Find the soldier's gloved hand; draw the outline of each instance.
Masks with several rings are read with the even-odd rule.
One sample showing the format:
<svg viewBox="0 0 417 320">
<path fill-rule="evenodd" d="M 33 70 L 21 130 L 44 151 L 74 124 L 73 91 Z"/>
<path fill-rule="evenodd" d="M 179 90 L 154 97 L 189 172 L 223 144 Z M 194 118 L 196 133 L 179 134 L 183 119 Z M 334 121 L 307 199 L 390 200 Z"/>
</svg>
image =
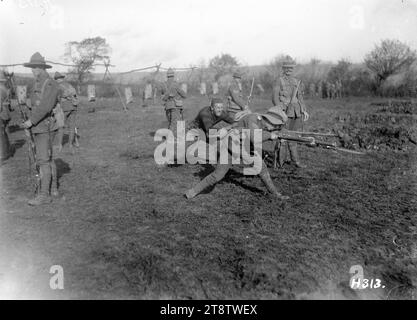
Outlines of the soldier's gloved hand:
<svg viewBox="0 0 417 320">
<path fill-rule="evenodd" d="M 304 111 L 303 113 L 304 117 L 304 121 L 308 121 L 309 119 L 309 113 L 308 115 L 307 111 Z"/>
<path fill-rule="evenodd" d="M 22 127 L 25 129 L 30 129 L 33 125 L 31 121 L 32 120 L 28 120 L 26 121 L 22 124 Z"/>
<path fill-rule="evenodd" d="M 273 132 L 271 134 L 271 140 L 276 140 L 280 137 L 279 136 L 277 133 Z"/>
</svg>

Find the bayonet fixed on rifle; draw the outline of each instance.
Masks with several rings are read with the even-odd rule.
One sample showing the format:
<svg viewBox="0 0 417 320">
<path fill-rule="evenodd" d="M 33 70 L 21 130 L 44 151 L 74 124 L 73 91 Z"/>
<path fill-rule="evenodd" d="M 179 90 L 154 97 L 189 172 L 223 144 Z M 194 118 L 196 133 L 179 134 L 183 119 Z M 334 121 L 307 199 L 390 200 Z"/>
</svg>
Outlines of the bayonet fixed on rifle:
<svg viewBox="0 0 417 320">
<path fill-rule="evenodd" d="M 252 81 L 250 93 L 247 100 L 247 105 L 249 105 L 252 98 L 253 91 L 254 87 L 254 83 L 255 79 L 253 76 Z"/>
</svg>

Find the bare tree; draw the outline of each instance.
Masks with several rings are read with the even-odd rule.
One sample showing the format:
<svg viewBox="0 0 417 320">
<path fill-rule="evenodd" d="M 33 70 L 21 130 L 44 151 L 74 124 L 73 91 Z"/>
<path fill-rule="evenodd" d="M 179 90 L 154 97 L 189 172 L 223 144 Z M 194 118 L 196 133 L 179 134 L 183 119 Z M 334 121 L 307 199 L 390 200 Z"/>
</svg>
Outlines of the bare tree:
<svg viewBox="0 0 417 320">
<path fill-rule="evenodd" d="M 376 75 L 376 85 L 377 89 L 381 88 L 384 81 L 390 76 L 400 72 L 405 69 L 411 66 L 411 65 L 416 59 L 416 52 L 412 50 L 409 46 L 397 40 L 386 39 L 386 40 L 381 41 L 380 45 L 376 45 L 372 51 L 365 56 L 365 65 Z"/>
<path fill-rule="evenodd" d="M 271 76 L 273 81 L 275 82 L 280 76 L 282 72 L 282 66 L 285 61 L 293 61 L 293 59 L 288 55 L 284 54 L 280 54 L 273 58 L 272 61 L 267 65 L 267 69 Z"/>
<path fill-rule="evenodd" d="M 215 77 L 216 82 L 220 77 L 229 73 L 232 73 L 235 68 L 239 66 L 239 63 L 236 58 L 230 55 L 231 54 L 226 54 L 222 53 L 221 55 L 216 56 L 210 60 L 209 65 L 209 67 L 214 69 L 216 73 Z"/>
<path fill-rule="evenodd" d="M 90 73 L 94 68 L 95 63 L 109 60 L 109 56 L 111 49 L 104 38 L 98 37 L 88 38 L 81 41 L 73 41 L 66 43 L 65 53 L 64 56 L 66 60 L 71 62 L 76 66 L 69 72 L 74 74 L 79 85 L 81 85 L 87 78 Z"/>
</svg>

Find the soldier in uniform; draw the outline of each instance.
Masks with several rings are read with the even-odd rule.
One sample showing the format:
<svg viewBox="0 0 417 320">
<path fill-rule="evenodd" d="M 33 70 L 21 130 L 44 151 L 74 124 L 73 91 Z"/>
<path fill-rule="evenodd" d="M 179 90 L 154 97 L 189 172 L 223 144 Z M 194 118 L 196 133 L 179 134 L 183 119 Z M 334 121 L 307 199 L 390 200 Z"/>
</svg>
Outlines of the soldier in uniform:
<svg viewBox="0 0 417 320">
<path fill-rule="evenodd" d="M 78 100 L 75 88 L 71 84 L 64 80 L 65 76 L 56 71 L 54 78 L 58 83 L 60 88 L 60 100 L 59 104 L 65 116 L 65 125 L 69 131 L 69 147 L 72 152 L 74 147 L 79 147 L 78 142 L 75 138 L 76 118 L 77 109 L 78 105 Z M 58 135 L 57 135 L 59 150 L 60 151 L 62 150 L 64 131 L 64 127 L 60 126 L 58 130 Z"/>
<path fill-rule="evenodd" d="M 318 97 L 321 99 L 323 98 L 323 84 L 321 80 L 320 80 L 318 85 L 317 92 Z"/>
<path fill-rule="evenodd" d="M 336 82 L 336 95 L 338 98 L 342 98 L 342 95 L 343 87 L 342 83 L 340 79 L 339 78 Z"/>
<path fill-rule="evenodd" d="M 167 80 L 166 85 L 164 89 L 162 99 L 164 102 L 165 109 L 168 122 L 168 128 L 174 133 L 174 137 L 176 137 L 177 127 L 177 121 L 183 121 L 183 101 L 186 97 L 185 92 L 181 89 L 179 85 L 174 79 L 174 72 L 170 67 L 167 72 Z"/>
<path fill-rule="evenodd" d="M 312 82 L 311 81 L 309 88 L 309 93 L 311 97 L 315 97 L 316 95 L 316 91 L 315 84 Z"/>
<path fill-rule="evenodd" d="M 288 130 L 301 131 L 303 128 L 303 122 L 309 120 L 309 115 L 306 110 L 303 97 L 301 81 L 293 77 L 292 74 L 295 63 L 289 60 L 282 65 L 283 75 L 279 78 L 277 83 L 274 88 L 272 100 L 273 104 L 282 108 L 285 112 L 288 118 L 287 127 Z M 285 163 L 287 144 L 291 158 L 297 168 L 305 168 L 305 165 L 301 164 L 298 154 L 296 142 L 282 142 L 279 154 L 280 158 L 280 163 Z"/>
<path fill-rule="evenodd" d="M 326 93 L 326 97 L 327 99 L 331 99 L 331 83 L 328 81 L 326 81 L 325 84 Z"/>
<path fill-rule="evenodd" d="M 247 129 L 251 130 L 250 139 L 253 146 L 254 129 L 266 129 L 262 131 L 262 141 L 275 140 L 278 138 L 277 134 L 268 131 L 274 129 L 279 129 L 284 123 L 287 117 L 279 107 L 274 107 L 269 109 L 266 114 L 259 115 L 254 113 L 249 113 L 241 118 L 232 126 L 236 129 Z M 230 156 L 228 164 L 217 164 L 215 171 L 210 174 L 191 189 L 185 192 L 186 198 L 191 199 L 195 197 L 210 186 L 213 186 L 224 178 L 227 173 L 232 167 Z M 266 165 L 262 160 L 262 168 L 259 176 L 265 185 L 269 193 L 276 198 L 280 200 L 287 200 L 290 198 L 283 195 L 278 191 L 271 178 Z M 220 116 L 223 112 L 220 105 L 217 104 L 213 112 L 215 113 L 216 117 Z M 228 132 L 223 127 L 219 132 L 220 139 L 225 138 Z M 207 125 L 203 123 L 201 127 L 208 135 L 207 129 L 209 129 Z M 230 148 L 228 153 L 231 153 Z"/>
<path fill-rule="evenodd" d="M 331 83 L 331 97 L 332 99 L 336 99 L 337 97 L 337 90 L 336 85 L 335 83 Z"/>
<path fill-rule="evenodd" d="M 40 169 L 40 190 L 34 199 L 29 200 L 28 204 L 34 206 L 50 203 L 52 200 L 50 195 L 57 196 L 58 194 L 57 185 L 52 184 L 52 171 L 56 171 L 55 164 L 52 160 L 52 142 L 55 136 L 57 128 L 56 122 L 53 116 L 53 109 L 59 101 L 60 88 L 57 82 L 50 78 L 46 70 L 52 66 L 45 64 L 45 59 L 38 52 L 31 56 L 30 62 L 24 64 L 25 67 L 31 68 L 35 79 L 35 84 L 30 98 L 32 110 L 27 121 L 22 124 L 25 129 L 31 129 L 34 136 L 34 140 L 36 149 L 36 161 Z"/>
<path fill-rule="evenodd" d="M 214 128 L 218 124 L 222 121 L 226 123 L 231 124 L 235 123 L 234 117 L 231 117 L 225 110 L 224 104 L 220 97 L 213 97 L 211 100 L 210 106 L 205 107 L 201 109 L 196 118 L 189 125 L 188 129 L 201 129 L 208 135 L 209 130 Z"/>
<path fill-rule="evenodd" d="M 8 90 L 5 85 L 5 83 L 7 80 L 2 70 L 0 70 L 0 165 L 9 158 L 10 154 L 10 144 L 7 131 L 7 125 L 11 118 L 10 115 L 10 105 L 9 94 Z"/>
<path fill-rule="evenodd" d="M 228 108 L 227 112 L 232 116 L 233 116 L 238 112 L 246 110 L 249 110 L 249 107 L 243 97 L 242 90 L 242 75 L 239 71 L 235 71 L 233 75 L 233 80 L 230 86 L 229 86 L 227 95 L 228 101 Z"/>
</svg>

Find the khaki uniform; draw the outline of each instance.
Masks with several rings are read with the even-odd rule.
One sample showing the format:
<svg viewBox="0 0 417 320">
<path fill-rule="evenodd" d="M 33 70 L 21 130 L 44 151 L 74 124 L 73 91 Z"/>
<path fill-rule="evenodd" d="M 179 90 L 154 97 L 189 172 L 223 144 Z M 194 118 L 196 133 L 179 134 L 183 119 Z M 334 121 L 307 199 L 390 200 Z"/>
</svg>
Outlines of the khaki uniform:
<svg viewBox="0 0 417 320">
<path fill-rule="evenodd" d="M 65 117 L 65 125 L 69 131 L 69 144 L 71 147 L 75 139 L 76 117 L 78 104 L 78 100 L 75 88 L 69 83 L 65 81 L 59 83 L 60 94 L 59 92 L 60 98 L 59 103 L 61 108 L 64 113 Z M 61 127 L 58 130 L 58 141 L 61 146 L 63 142 L 64 129 L 65 128 Z"/>
<path fill-rule="evenodd" d="M 173 133 L 176 138 L 177 126 L 177 121 L 183 121 L 183 101 L 186 97 L 185 93 L 180 87 L 178 83 L 173 80 L 169 78 L 164 89 L 163 95 L 162 99 L 164 102 L 165 109 L 168 122 L 168 127 Z"/>
<path fill-rule="evenodd" d="M 10 144 L 7 131 L 7 125 L 10 120 L 9 104 L 8 91 L 4 85 L 0 82 L 0 163 L 5 160 L 9 158 L 10 154 Z"/>
<path fill-rule="evenodd" d="M 227 112 L 232 116 L 238 112 L 244 110 L 246 103 L 243 96 L 242 89 L 242 88 L 236 80 L 233 80 L 232 84 L 229 86 L 227 95 L 228 101 L 228 108 Z"/>
<path fill-rule="evenodd" d="M 303 97 L 303 87 L 301 81 L 299 86 L 299 82 L 296 78 L 292 77 L 283 76 L 278 79 L 278 82 L 274 88 L 272 100 L 273 104 L 282 108 L 288 117 L 286 127 L 288 130 L 301 131 L 303 128 L 303 114 L 306 110 Z M 280 163 L 284 163 L 287 155 L 286 151 L 288 146 L 292 162 L 299 163 L 297 144 L 296 142 L 282 142 L 280 150 Z M 298 85 L 298 89 L 297 93 L 292 100 L 292 98 L 297 86 Z"/>
<path fill-rule="evenodd" d="M 40 169 L 41 182 L 40 191 L 41 195 L 49 196 L 52 179 L 52 171 L 56 171 L 55 163 L 52 160 L 52 142 L 55 136 L 57 128 L 56 120 L 53 116 L 53 109 L 59 101 L 59 95 L 60 91 L 58 83 L 49 77 L 46 72 L 35 80 L 35 84 L 32 92 L 30 98 L 32 109 L 29 118 L 33 125 L 31 129 L 34 136 L 36 151 L 36 162 Z"/>
</svg>

